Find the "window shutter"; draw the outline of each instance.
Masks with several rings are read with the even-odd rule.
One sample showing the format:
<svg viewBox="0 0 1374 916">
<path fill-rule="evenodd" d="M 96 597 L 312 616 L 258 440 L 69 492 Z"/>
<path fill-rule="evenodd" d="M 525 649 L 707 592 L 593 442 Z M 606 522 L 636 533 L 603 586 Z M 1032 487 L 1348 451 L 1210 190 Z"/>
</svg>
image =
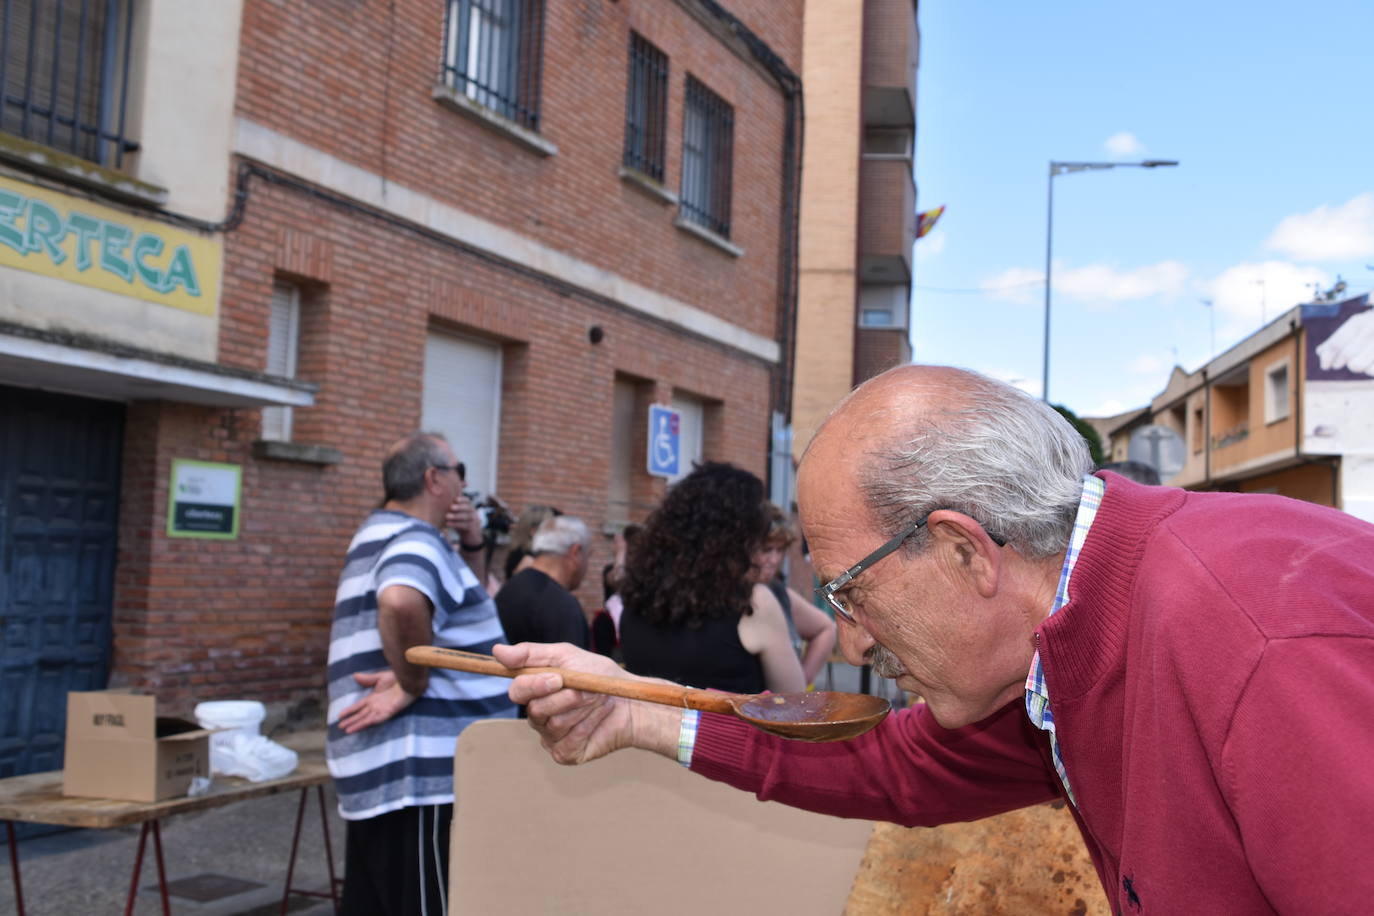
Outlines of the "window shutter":
<svg viewBox="0 0 1374 916">
<path fill-rule="evenodd" d="M 280 284 L 274 286 L 270 303 L 265 373 L 294 379 L 297 367 L 300 308 L 299 290 L 292 286 Z M 292 428 L 291 407 L 267 407 L 262 412 L 262 439 L 270 441 L 290 441 Z"/>
<path fill-rule="evenodd" d="M 670 483 L 675 483 L 693 470 L 693 463 L 701 461 L 703 453 L 703 442 L 704 408 L 702 401 L 685 395 L 674 394 L 670 406 L 680 414 L 679 438 L 680 456 L 678 475 L 670 479 Z"/>
<path fill-rule="evenodd" d="M 440 432 L 447 438 L 458 460 L 466 464 L 468 490 L 478 490 L 484 496 L 494 492 L 497 484 L 497 458 L 499 435 L 502 360 L 500 346 L 482 340 L 433 331 L 427 338 L 423 380 L 421 429 Z"/>
</svg>

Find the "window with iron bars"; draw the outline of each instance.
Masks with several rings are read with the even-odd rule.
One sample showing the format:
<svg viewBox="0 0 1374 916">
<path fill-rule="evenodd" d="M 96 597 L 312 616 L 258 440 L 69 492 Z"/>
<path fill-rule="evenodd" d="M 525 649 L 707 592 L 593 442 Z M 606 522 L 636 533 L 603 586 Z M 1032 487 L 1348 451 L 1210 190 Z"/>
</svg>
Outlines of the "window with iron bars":
<svg viewBox="0 0 1374 916">
<path fill-rule="evenodd" d="M 443 81 L 480 105 L 525 128 L 538 131 L 539 123 L 539 92 L 544 16 L 544 0 L 447 0 Z"/>
<path fill-rule="evenodd" d="M 0 71 L 3 75 L 3 103 L 0 107 L 0 130 L 109 167 L 123 168 L 125 154 L 138 150 L 138 144 L 126 135 L 126 122 L 134 0 L 6 0 L 0 7 Z"/>
<path fill-rule="evenodd" d="M 724 238 L 729 238 L 732 170 L 733 110 L 731 106 L 689 74 L 686 83 L 682 177 L 680 203 L 682 216 Z"/>
<path fill-rule="evenodd" d="M 623 164 L 661 182 L 664 178 L 668 76 L 668 60 L 665 54 L 635 32 L 630 34 L 626 111 L 626 122 Z"/>
</svg>

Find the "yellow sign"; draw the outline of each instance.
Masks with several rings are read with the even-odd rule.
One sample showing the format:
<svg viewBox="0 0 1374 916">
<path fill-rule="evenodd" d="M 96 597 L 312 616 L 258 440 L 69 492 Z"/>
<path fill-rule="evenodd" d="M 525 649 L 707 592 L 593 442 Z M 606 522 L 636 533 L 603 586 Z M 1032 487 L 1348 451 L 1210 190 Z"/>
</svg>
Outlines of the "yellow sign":
<svg viewBox="0 0 1374 916">
<path fill-rule="evenodd" d="M 216 314 L 222 247 L 219 240 L 114 209 L 0 176 L 0 264 L 204 315 Z"/>
</svg>

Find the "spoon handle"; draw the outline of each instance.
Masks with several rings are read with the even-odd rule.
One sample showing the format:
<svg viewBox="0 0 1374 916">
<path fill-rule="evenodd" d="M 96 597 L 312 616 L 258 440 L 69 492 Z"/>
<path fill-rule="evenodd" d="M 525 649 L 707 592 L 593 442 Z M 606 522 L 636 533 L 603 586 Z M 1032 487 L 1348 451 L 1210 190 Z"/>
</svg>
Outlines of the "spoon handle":
<svg viewBox="0 0 1374 916">
<path fill-rule="evenodd" d="M 530 674 L 553 673 L 561 676 L 566 687 L 594 693 L 646 701 L 681 708 L 688 708 L 731 715 L 736 713 L 731 701 L 738 695 L 695 689 L 673 684 L 594 674 L 556 667 L 542 667 L 508 668 L 490 656 L 434 646 L 415 646 L 406 651 L 407 661 L 415 664 L 510 678 Z"/>
</svg>

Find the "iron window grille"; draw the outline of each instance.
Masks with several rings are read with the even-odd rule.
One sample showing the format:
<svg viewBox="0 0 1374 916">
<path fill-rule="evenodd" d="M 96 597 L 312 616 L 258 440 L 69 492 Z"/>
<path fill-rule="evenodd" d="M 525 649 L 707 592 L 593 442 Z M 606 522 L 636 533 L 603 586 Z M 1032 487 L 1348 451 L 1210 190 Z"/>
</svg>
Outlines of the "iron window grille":
<svg viewBox="0 0 1374 916">
<path fill-rule="evenodd" d="M 689 75 L 686 82 L 681 209 L 684 217 L 723 238 L 729 238 L 730 231 L 733 131 L 733 108 L 699 81 Z"/>
<path fill-rule="evenodd" d="M 544 16 L 544 0 L 448 0 L 446 11 L 443 82 L 477 103 L 523 127 L 537 131 L 539 123 L 539 94 Z"/>
<path fill-rule="evenodd" d="M 3 75 L 3 103 L 0 107 L 0 130 L 46 145 L 102 165 L 123 168 L 125 154 L 136 151 L 140 145 L 126 135 L 134 0 L 5 0 L 0 8 L 0 71 Z"/>
<path fill-rule="evenodd" d="M 668 77 L 668 60 L 665 54 L 633 31 L 630 36 L 623 164 L 660 182 L 664 179 Z"/>
</svg>

